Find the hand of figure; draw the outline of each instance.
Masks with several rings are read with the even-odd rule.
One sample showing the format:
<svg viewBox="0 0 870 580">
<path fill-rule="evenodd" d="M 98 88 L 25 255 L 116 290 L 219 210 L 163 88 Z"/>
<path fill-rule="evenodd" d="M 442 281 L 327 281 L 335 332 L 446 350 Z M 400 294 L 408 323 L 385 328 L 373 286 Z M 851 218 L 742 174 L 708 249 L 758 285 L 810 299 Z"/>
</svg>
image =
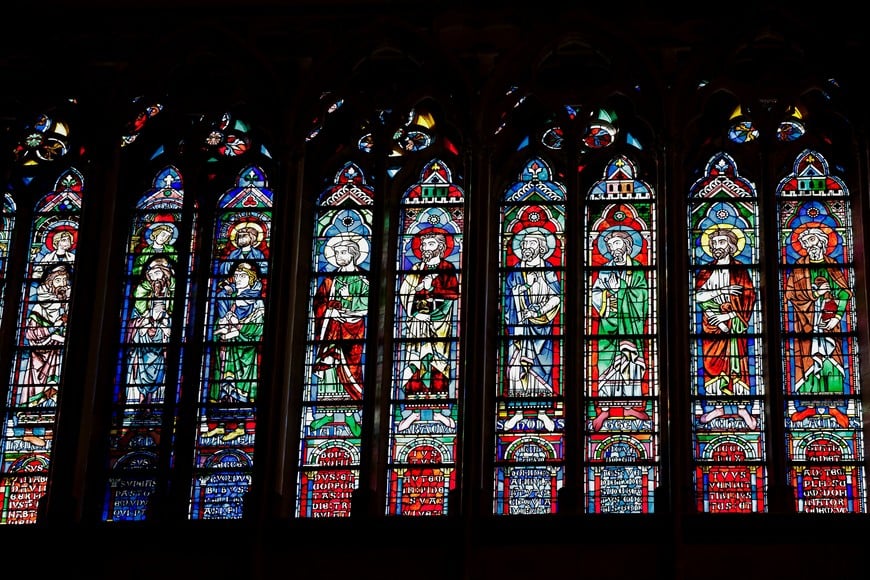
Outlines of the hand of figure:
<svg viewBox="0 0 870 580">
<path fill-rule="evenodd" d="M 712 312 L 708 314 L 708 318 L 710 322 L 714 325 L 719 325 L 726 322 L 730 319 L 730 315 L 719 312 Z"/>
</svg>

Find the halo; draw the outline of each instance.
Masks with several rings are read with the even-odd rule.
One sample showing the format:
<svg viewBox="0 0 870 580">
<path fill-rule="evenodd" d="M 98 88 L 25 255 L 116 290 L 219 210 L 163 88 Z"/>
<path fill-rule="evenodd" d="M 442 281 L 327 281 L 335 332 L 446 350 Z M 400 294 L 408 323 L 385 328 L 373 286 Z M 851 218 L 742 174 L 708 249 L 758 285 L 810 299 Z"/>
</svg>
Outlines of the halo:
<svg viewBox="0 0 870 580">
<path fill-rule="evenodd" d="M 50 230 L 46 235 L 46 240 L 45 244 L 49 251 L 55 251 L 56 248 L 54 242 L 55 237 L 62 232 L 68 232 L 72 237 L 72 241 L 70 249 L 75 249 L 77 242 L 77 230 L 73 227 L 69 225 L 60 225 Z"/>
<path fill-rule="evenodd" d="M 746 243 L 746 238 L 744 233 L 740 228 L 728 223 L 717 223 L 707 228 L 701 233 L 700 240 L 700 246 L 703 252 L 712 256 L 709 250 L 709 240 L 711 232 L 715 230 L 721 230 L 730 229 L 737 239 L 736 243 L 737 247 L 737 254 L 743 253 Z"/>
<path fill-rule="evenodd" d="M 413 253 L 418 259 L 422 257 L 420 248 L 421 242 L 421 238 L 427 235 L 436 234 L 443 234 L 445 238 L 445 245 L 444 258 L 452 254 L 455 246 L 454 234 L 441 227 L 434 226 L 421 229 L 414 233 L 411 242 L 411 248 Z"/>
<path fill-rule="evenodd" d="M 546 239 L 548 251 L 542 255 L 542 259 L 547 260 L 555 251 L 557 242 L 554 233 L 541 226 L 530 226 L 515 233 L 511 245 L 514 255 L 522 261 L 522 243 L 525 237 L 530 234 L 538 234 Z"/>
<path fill-rule="evenodd" d="M 800 235 L 808 229 L 813 228 L 821 230 L 827 236 L 826 255 L 831 255 L 837 247 L 837 233 L 829 226 L 820 222 L 807 222 L 800 225 L 793 230 L 790 241 L 792 246 L 798 255 L 805 255 L 806 251 L 801 244 L 799 240 Z"/>
<path fill-rule="evenodd" d="M 151 238 L 152 232 L 157 228 L 168 228 L 171 232 L 170 240 L 169 238 L 167 244 L 171 245 L 175 243 L 178 237 L 178 228 L 173 222 L 167 221 L 157 221 L 149 224 L 145 229 L 143 234 L 143 238 L 147 243 Z"/>
<path fill-rule="evenodd" d="M 334 246 L 342 242 L 349 241 L 355 242 L 360 251 L 360 255 L 356 262 L 359 264 L 363 263 L 368 259 L 369 249 L 368 241 L 362 236 L 358 234 L 345 232 L 337 234 L 330 238 L 326 243 L 324 250 L 324 257 L 328 263 L 337 268 L 339 267 L 335 260 L 335 253 Z"/>
<path fill-rule="evenodd" d="M 249 228 L 257 231 L 255 243 L 252 246 L 259 246 L 262 242 L 265 236 L 264 228 L 260 223 L 252 220 L 242 220 L 229 227 L 228 236 L 230 243 L 237 247 L 236 240 L 239 228 Z"/>
<path fill-rule="evenodd" d="M 601 231 L 596 242 L 598 247 L 599 253 L 603 256 L 608 257 L 612 257 L 609 249 L 606 243 L 606 239 L 609 234 L 614 231 L 621 231 L 627 233 L 631 236 L 633 241 L 631 254 L 629 255 L 633 258 L 639 254 L 642 248 L 643 242 L 640 232 L 635 229 L 625 226 L 612 226 Z"/>
</svg>

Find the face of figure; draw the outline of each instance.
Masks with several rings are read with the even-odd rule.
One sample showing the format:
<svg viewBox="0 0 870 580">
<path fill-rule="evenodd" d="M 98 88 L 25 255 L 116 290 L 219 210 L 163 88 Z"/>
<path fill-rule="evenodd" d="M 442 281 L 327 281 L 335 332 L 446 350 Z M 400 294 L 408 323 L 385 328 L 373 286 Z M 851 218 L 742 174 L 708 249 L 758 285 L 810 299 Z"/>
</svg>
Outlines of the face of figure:
<svg viewBox="0 0 870 580">
<path fill-rule="evenodd" d="M 527 237 L 523 239 L 521 247 L 522 253 L 522 259 L 526 262 L 534 260 L 540 256 L 540 247 L 539 239 Z"/>
<path fill-rule="evenodd" d="M 818 235 L 814 233 L 805 233 L 799 240 L 801 244 L 807 252 L 811 260 L 819 261 L 823 258 L 826 241 Z"/>
<path fill-rule="evenodd" d="M 255 237 L 253 233 L 248 230 L 243 230 L 238 233 L 236 238 L 236 242 L 237 246 L 242 248 L 249 247 L 253 246 L 255 241 Z"/>
<path fill-rule="evenodd" d="M 155 231 L 154 238 L 155 245 L 163 246 L 167 243 L 171 237 L 171 233 L 168 229 L 162 228 Z"/>
<path fill-rule="evenodd" d="M 729 239 L 725 236 L 715 235 L 710 238 L 710 250 L 714 258 L 720 260 L 731 255 L 731 245 Z"/>
<path fill-rule="evenodd" d="M 627 251 L 627 246 L 624 239 L 618 236 L 612 236 L 606 240 L 608 248 L 615 261 L 620 262 L 624 261 Z"/>
<path fill-rule="evenodd" d="M 150 268 L 147 273 L 147 278 L 152 282 L 160 280 L 161 281 L 165 280 L 167 277 L 166 271 L 161 268 L 155 266 Z"/>
<path fill-rule="evenodd" d="M 68 234 L 61 234 L 55 238 L 55 246 L 56 250 L 60 253 L 64 253 L 71 247 L 72 243 L 72 237 Z"/>
<path fill-rule="evenodd" d="M 158 296 L 164 296 L 170 284 L 170 275 L 164 267 L 152 266 L 147 271 L 146 276 L 150 284 L 153 295 Z"/>
<path fill-rule="evenodd" d="M 339 267 L 343 267 L 353 263 L 354 255 L 348 245 L 336 245 L 334 248 L 334 258 L 336 263 Z"/>
<path fill-rule="evenodd" d="M 420 249 L 423 260 L 428 261 L 441 256 L 441 245 L 436 237 L 425 237 L 421 239 Z"/>
<path fill-rule="evenodd" d="M 69 286 L 69 280 L 66 273 L 59 273 L 50 279 L 48 282 L 50 290 L 58 299 L 66 299 L 68 294 Z"/>
<path fill-rule="evenodd" d="M 241 271 L 236 271 L 234 274 L 234 281 L 237 289 L 245 288 L 249 287 L 251 282 L 250 277 L 247 272 Z"/>
</svg>

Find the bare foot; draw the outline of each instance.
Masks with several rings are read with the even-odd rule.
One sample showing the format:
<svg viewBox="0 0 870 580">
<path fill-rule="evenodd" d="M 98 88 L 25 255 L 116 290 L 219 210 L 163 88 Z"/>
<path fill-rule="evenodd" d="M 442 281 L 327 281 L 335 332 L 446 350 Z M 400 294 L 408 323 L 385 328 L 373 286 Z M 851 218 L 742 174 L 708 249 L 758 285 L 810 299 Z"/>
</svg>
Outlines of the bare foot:
<svg viewBox="0 0 870 580">
<path fill-rule="evenodd" d="M 398 431 L 402 431 L 408 428 L 421 417 L 417 412 L 413 412 L 403 419 L 398 426 Z"/>
<path fill-rule="evenodd" d="M 738 409 L 738 415 L 743 418 L 749 430 L 755 430 L 757 426 L 757 422 L 755 418 L 750 414 L 746 408 L 742 407 Z"/>
<path fill-rule="evenodd" d="M 553 420 L 543 411 L 539 411 L 538 415 L 538 419 L 542 421 L 546 429 L 551 432 L 555 430 L 555 424 Z"/>
<path fill-rule="evenodd" d="M 522 420 L 523 418 L 522 412 L 517 412 L 516 414 L 504 423 L 504 428 L 509 430 L 514 428 L 518 422 Z"/>
<path fill-rule="evenodd" d="M 724 415 L 724 409 L 721 407 L 717 407 L 713 409 L 713 410 L 703 414 L 699 419 L 700 423 L 705 424 L 716 418 L 720 417 Z"/>
<path fill-rule="evenodd" d="M 602 427 L 604 422 L 609 416 L 609 409 L 602 409 L 598 416 L 593 420 L 592 425 L 594 431 L 600 431 Z"/>
</svg>

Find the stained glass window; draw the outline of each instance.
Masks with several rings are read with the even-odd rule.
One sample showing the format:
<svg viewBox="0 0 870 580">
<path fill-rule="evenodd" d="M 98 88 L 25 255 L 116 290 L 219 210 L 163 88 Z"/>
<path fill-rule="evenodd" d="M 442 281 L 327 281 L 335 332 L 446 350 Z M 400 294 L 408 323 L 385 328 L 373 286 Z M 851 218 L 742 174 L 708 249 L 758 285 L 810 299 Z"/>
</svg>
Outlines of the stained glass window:
<svg viewBox="0 0 870 580">
<path fill-rule="evenodd" d="M 760 298 L 759 215 L 756 186 L 740 174 L 733 158 L 724 152 L 710 157 L 703 174 L 689 190 L 688 228 L 690 276 L 689 285 L 689 351 L 695 498 L 698 511 L 713 513 L 753 513 L 766 511 L 768 481 L 765 432 L 766 416 L 761 302 Z"/>
<path fill-rule="evenodd" d="M 831 172 L 825 158 L 818 152 L 808 149 L 797 155 L 791 172 L 776 186 L 779 248 L 779 291 L 783 337 L 783 384 L 786 410 L 785 427 L 787 478 L 793 489 L 796 511 L 804 513 L 866 513 L 866 477 L 864 465 L 863 414 L 861 399 L 861 374 L 857 333 L 858 325 L 855 294 L 854 239 L 850 191 L 842 179 Z"/>
<path fill-rule="evenodd" d="M 465 225 L 465 197 L 457 136 L 444 121 L 444 109 L 431 97 L 406 106 L 372 108 L 367 99 L 352 91 L 346 97 L 324 92 L 307 138 L 311 154 L 322 148 L 329 161 L 316 172 L 325 176 L 315 187 L 314 205 L 304 372 L 302 377 L 296 512 L 297 518 L 350 517 L 352 509 L 375 509 L 389 516 L 444 516 L 453 511 L 450 498 L 457 489 L 461 425 L 462 376 L 460 324 Z M 362 66 L 377 68 L 385 63 L 376 57 Z"/>
<path fill-rule="evenodd" d="M 262 168 L 250 165 L 240 172 L 236 185 L 227 192 L 219 202 L 212 256 L 212 265 L 209 285 L 207 322 L 199 401 L 200 405 L 194 463 L 194 477 L 191 506 L 191 519 L 240 519 L 244 514 L 245 497 L 252 482 L 258 389 L 261 383 L 262 343 L 266 312 L 272 220 L 272 195 Z"/>
<path fill-rule="evenodd" d="M 109 444 L 108 465 L 109 475 L 102 518 L 106 521 L 141 520 L 148 517 L 152 502 L 166 471 L 172 463 L 173 448 L 166 443 L 174 437 L 173 418 L 177 412 L 180 394 L 179 383 L 184 349 L 174 347 L 184 343 L 190 309 L 188 300 L 189 292 L 183 273 L 192 271 L 192 253 L 180 252 L 179 243 L 192 238 L 190 232 L 180 236 L 185 227 L 183 216 L 184 191 L 182 176 L 171 164 L 158 171 L 150 188 L 137 203 L 128 234 L 124 262 L 122 325 L 114 385 L 112 421 Z M 181 340 L 172 341 L 174 336 L 180 336 Z"/>
<path fill-rule="evenodd" d="M 448 514 L 449 491 L 455 487 L 455 467 L 458 448 L 460 353 L 459 334 L 465 198 L 462 189 L 454 183 L 451 171 L 442 160 L 433 160 L 424 168 L 419 181 L 404 193 L 401 209 L 397 277 L 391 412 L 387 513 L 395 515 L 422 516 Z"/>
<path fill-rule="evenodd" d="M 564 184 L 553 179 L 549 165 L 542 158 L 533 158 L 525 164 L 516 181 L 507 188 L 502 197 L 500 214 L 499 281 L 499 326 L 494 510 L 495 514 L 544 514 L 557 512 L 557 493 L 563 482 L 564 470 L 565 423 L 563 389 L 564 339 L 565 212 L 566 192 Z"/>
<path fill-rule="evenodd" d="M 4 417 L 2 469 L 0 473 L 0 523 L 19 524 L 37 523 L 39 502 L 46 492 L 64 373 L 71 297 L 75 272 L 80 217 L 84 186 L 83 175 L 73 168 L 61 172 L 53 189 L 36 203 L 31 227 L 26 277 L 23 284 L 16 336 L 14 362 L 10 377 Z M 55 147 L 33 141 L 30 150 L 39 159 L 51 158 Z M 35 137 L 44 135 L 41 130 Z"/>
<path fill-rule="evenodd" d="M 352 495 L 359 482 L 363 402 L 366 386 L 366 365 L 369 305 L 372 282 L 370 276 L 375 192 L 367 183 L 361 167 L 349 162 L 341 168 L 330 185 L 320 194 L 315 222 L 310 284 L 308 339 L 301 430 L 300 467 L 296 515 L 304 517 L 344 517 L 350 515 Z"/>
<path fill-rule="evenodd" d="M 636 165 L 626 156 L 618 156 L 607 165 L 603 179 L 592 187 L 587 197 L 586 220 L 586 330 L 585 351 L 587 395 L 588 399 L 586 445 L 586 511 L 592 513 L 649 513 L 654 511 L 654 499 L 659 480 L 658 466 L 659 458 L 659 367 L 656 235 L 657 227 L 654 195 L 649 185 L 638 179 Z"/>
</svg>

